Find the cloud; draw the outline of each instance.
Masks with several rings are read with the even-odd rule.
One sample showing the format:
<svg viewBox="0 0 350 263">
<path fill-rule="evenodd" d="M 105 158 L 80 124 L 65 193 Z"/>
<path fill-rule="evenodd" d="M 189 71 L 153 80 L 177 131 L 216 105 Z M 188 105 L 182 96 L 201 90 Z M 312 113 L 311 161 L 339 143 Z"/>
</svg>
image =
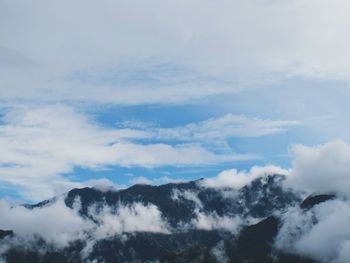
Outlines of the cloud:
<svg viewBox="0 0 350 263">
<path fill-rule="evenodd" d="M 254 166 L 248 171 L 239 171 L 235 169 L 227 170 L 220 172 L 216 177 L 210 178 L 205 178 L 201 183 L 204 187 L 223 188 L 233 188 L 238 189 L 243 187 L 251 182 L 255 179 L 262 176 L 270 174 L 275 174 L 288 175 L 289 171 L 276 166 L 263 166 L 265 167 Z"/>
<path fill-rule="evenodd" d="M 164 139 L 170 139 L 196 141 L 212 141 L 223 140 L 234 137 L 259 137 L 274 134 L 281 133 L 294 126 L 300 124 L 300 122 L 288 120 L 267 120 L 256 118 L 251 118 L 241 115 L 228 114 L 222 117 L 209 119 L 201 122 L 193 123 L 180 127 L 169 128 L 149 129 L 150 133 L 157 134 L 154 136 Z"/>
<path fill-rule="evenodd" d="M 198 144 L 183 144 L 173 145 L 162 143 L 155 143 L 151 141 L 147 143 L 134 143 L 134 138 L 147 138 L 147 132 L 130 129 L 114 129 L 101 126 L 82 112 L 69 106 L 58 104 L 50 105 L 11 107 L 6 109 L 0 123 L 0 153 L 2 157 L 0 161 L 0 180 L 18 187 L 24 197 L 35 200 L 41 200 L 54 195 L 54 190 L 61 192 L 81 185 L 81 183 L 71 182 L 62 175 L 73 172 L 74 168 L 78 167 L 86 169 L 99 170 L 111 165 L 126 167 L 144 167 L 149 168 L 170 165 L 174 166 L 197 165 L 206 165 L 255 158 L 251 155 L 244 155 L 229 153 L 215 153 L 204 148 Z"/>
<path fill-rule="evenodd" d="M 112 190 L 118 190 L 126 188 L 126 186 L 124 185 L 119 185 L 113 182 L 108 179 L 104 178 L 99 178 L 101 179 L 93 179 L 86 181 L 85 181 L 82 183 L 81 184 L 80 188 L 84 186 L 91 187 L 92 187 L 99 190 L 104 192 Z"/>
<path fill-rule="evenodd" d="M 80 217 L 77 211 L 69 209 L 65 204 L 62 198 L 57 200 L 54 204 L 40 208 L 31 210 L 21 206 L 11 206 L 6 202 L 2 200 L 0 203 L 0 208 L 2 212 L 0 216 L 0 229 L 9 229 L 13 230 L 15 234 L 22 238 L 34 241 L 36 237 L 42 238 L 50 244 L 53 244 L 59 247 L 65 247 L 72 241 L 86 238 L 84 230 L 92 228 L 93 226 L 92 222 L 87 221 Z M 59 214 L 60 220 L 56 220 Z"/>
<path fill-rule="evenodd" d="M 329 193 L 334 192 L 345 196 L 349 196 L 350 180 L 350 147 L 345 141 L 337 140 L 321 145 L 310 147 L 302 145 L 296 145 L 292 147 L 291 151 L 293 155 L 293 163 L 291 172 L 289 178 L 286 182 L 288 186 L 294 187 L 298 189 L 302 189 L 307 191 Z"/>
<path fill-rule="evenodd" d="M 174 189 L 172 193 L 172 199 L 177 202 L 183 202 L 184 200 L 192 202 L 194 205 L 194 216 L 189 223 L 183 224 L 179 224 L 180 228 L 178 230 L 182 231 L 190 229 L 215 230 L 223 230 L 228 231 L 232 233 L 238 233 L 243 223 L 248 221 L 248 219 L 242 219 L 239 215 L 231 216 L 224 215 L 220 216 L 215 212 L 210 212 L 204 211 L 202 203 L 198 196 L 198 192 L 190 190 L 182 190 Z"/>
<path fill-rule="evenodd" d="M 215 257 L 218 262 L 226 263 L 230 262 L 225 250 L 225 246 L 224 242 L 219 242 L 217 246 L 216 246 L 211 250 L 211 254 Z"/>
<path fill-rule="evenodd" d="M 94 238 L 100 239 L 108 237 L 125 232 L 142 232 L 165 233 L 170 233 L 170 229 L 167 222 L 162 218 L 162 214 L 156 206 L 152 204 L 146 206 L 140 203 L 135 203 L 130 206 L 127 206 L 118 208 L 116 213 L 112 213 L 111 209 L 105 207 L 102 211 L 96 212 L 90 212 L 90 214 L 95 214 L 94 219 L 97 220 L 98 224 L 97 230 L 94 233 Z"/>
<path fill-rule="evenodd" d="M 71 242 L 78 240 L 87 241 L 92 242 L 111 237 L 120 235 L 125 232 L 130 233 L 137 232 L 170 233 L 169 227 L 167 223 L 162 217 L 161 213 L 156 206 L 151 204 L 145 205 L 138 203 L 134 203 L 128 206 L 123 206 L 119 204 L 113 211 L 111 207 L 104 206 L 98 209 L 93 206 L 89 208 L 89 218 L 82 217 L 78 212 L 80 204 L 78 199 L 76 202 L 73 209 L 69 208 L 65 205 L 63 197 L 59 197 L 54 202 L 39 208 L 29 209 L 23 206 L 11 206 L 4 200 L 0 200 L 0 208 L 2 212 L 0 216 L 0 229 L 10 229 L 14 231 L 15 239 L 9 242 L 16 242 L 22 246 L 30 248 L 30 244 L 34 245 L 38 238 L 42 239 L 50 245 L 60 249 L 69 246 Z M 60 220 L 56 219 L 59 214 Z"/>
<path fill-rule="evenodd" d="M 306 212 L 299 209 L 291 208 L 283 217 L 283 224 L 275 241 L 277 247 L 288 252 L 310 257 L 321 262 L 343 263 L 348 261 L 348 254 L 347 250 L 350 240 L 350 232 L 347 227 L 350 217 L 350 206 L 348 201 L 340 200 L 334 200 L 318 205 L 311 211 Z"/>
<path fill-rule="evenodd" d="M 15 1 L 5 0 L 0 5 L 2 45 L 0 56 L 6 58 L 0 69 L 1 89 L 1 99 L 13 98 L 51 100 L 76 100 L 128 104 L 189 102 L 212 95 L 232 93 L 245 88 L 241 83 L 272 80 L 299 76 L 312 78 L 349 79 L 349 62 L 347 48 L 350 41 L 347 30 L 350 22 L 347 13 L 350 4 L 345 0 L 328 1 L 324 0 L 274 1 L 238 1 L 224 0 L 217 2 L 199 0 L 168 2 L 158 0 L 130 2 L 107 0 L 100 2 L 78 0 L 73 3 L 66 0 L 49 3 L 42 1 L 30 1 L 25 4 Z M 133 73 L 139 72 L 136 84 Z"/>
<path fill-rule="evenodd" d="M 166 128 L 158 127 L 153 123 L 147 123 L 139 121 L 130 121 L 122 122 L 119 127 L 124 131 L 134 132 L 136 139 L 149 139 L 165 141 L 188 142 L 197 142 L 208 145 L 219 144 L 223 147 L 223 145 L 229 138 L 254 138 L 283 133 L 294 127 L 302 124 L 301 122 L 293 120 L 275 120 L 263 119 L 255 117 L 249 117 L 242 115 L 227 114 L 217 118 L 210 118 L 203 121 L 194 122 L 181 126 L 177 126 Z"/>
<path fill-rule="evenodd" d="M 217 215 L 215 212 L 211 213 L 207 213 L 201 212 L 198 210 L 196 210 L 196 218 L 191 221 L 190 225 L 195 228 L 205 230 L 212 230 L 219 229 L 229 231 L 235 234 L 237 234 L 245 221 L 239 216 L 231 217 L 233 216 L 225 216 L 227 215 L 221 216 Z"/>
<path fill-rule="evenodd" d="M 205 149 L 199 145 L 193 144 L 178 145 L 174 146 L 160 143 L 157 144 L 141 145 L 130 143 L 122 143 L 118 144 L 114 144 L 112 148 L 115 154 L 115 163 L 125 167 L 139 166 L 151 168 L 154 167 L 168 165 L 176 165 L 180 166 L 185 165 L 206 165 L 215 164 L 223 162 L 229 162 L 254 159 L 256 157 L 252 155 L 238 155 L 232 154 L 228 155 L 220 154 L 216 154 Z"/>
<path fill-rule="evenodd" d="M 154 185 L 158 185 L 170 183 L 184 182 L 185 180 L 177 178 L 171 178 L 167 176 L 164 176 L 156 178 L 147 178 L 143 176 L 139 176 L 134 178 L 129 181 L 132 184 L 143 184 Z"/>
<path fill-rule="evenodd" d="M 293 162 L 292 167 L 285 183 L 286 187 L 291 187 L 299 191 L 303 191 L 307 193 L 333 193 L 337 195 L 338 199 L 319 204 L 309 211 L 305 211 L 299 208 L 290 208 L 282 217 L 283 224 L 275 241 L 276 247 L 288 252 L 310 257 L 321 262 L 343 263 L 348 261 L 348 250 L 350 242 L 350 233 L 347 226 L 350 219 L 349 186 L 350 188 L 350 147 L 345 141 L 337 140 L 313 147 L 301 145 L 296 145 L 292 147 L 291 152 L 293 156 Z"/>
</svg>

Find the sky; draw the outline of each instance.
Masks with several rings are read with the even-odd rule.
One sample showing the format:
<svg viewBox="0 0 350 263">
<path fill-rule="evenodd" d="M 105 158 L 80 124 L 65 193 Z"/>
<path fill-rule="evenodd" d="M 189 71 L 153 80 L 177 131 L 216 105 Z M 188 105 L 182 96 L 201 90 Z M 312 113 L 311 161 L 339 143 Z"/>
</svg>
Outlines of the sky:
<svg viewBox="0 0 350 263">
<path fill-rule="evenodd" d="M 63 0 L 57 1 L 35 0 L 0 0 L 0 197 L 20 202 L 36 202 L 76 187 L 109 184 L 121 188 L 137 183 L 161 184 L 174 181 L 193 180 L 204 177 L 213 177 L 224 171 L 232 169 L 247 171 L 254 166 L 276 165 L 289 170 L 293 164 L 293 148 L 302 149 L 336 142 L 344 148 L 350 141 L 349 123 L 350 79 L 350 21 L 348 14 L 350 2 L 345 0 L 218 0 L 146 0 L 127 1 L 113 0 Z"/>
</svg>

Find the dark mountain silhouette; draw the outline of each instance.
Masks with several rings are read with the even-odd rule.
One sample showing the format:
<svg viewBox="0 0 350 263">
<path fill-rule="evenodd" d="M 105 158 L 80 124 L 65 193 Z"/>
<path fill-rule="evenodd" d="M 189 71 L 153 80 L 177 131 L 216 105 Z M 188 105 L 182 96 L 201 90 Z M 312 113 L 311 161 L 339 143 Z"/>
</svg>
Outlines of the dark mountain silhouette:
<svg viewBox="0 0 350 263">
<path fill-rule="evenodd" d="M 306 209 L 310 209 L 316 205 L 327 201 L 330 200 L 334 199 L 337 197 L 333 194 L 323 194 L 321 195 L 312 195 L 306 198 L 300 205 L 301 208 Z"/>
<path fill-rule="evenodd" d="M 9 236 L 13 236 L 13 231 L 4 230 L 0 230 L 0 239 L 2 239 Z"/>
<path fill-rule="evenodd" d="M 332 195 L 314 195 L 302 200 L 299 194 L 283 188 L 282 183 L 285 177 L 278 175 L 269 175 L 257 179 L 248 185 L 240 189 L 218 189 L 203 186 L 203 180 L 180 183 L 172 183 L 159 186 L 143 185 L 135 185 L 127 189 L 103 191 L 93 188 L 72 189 L 65 195 L 64 204 L 72 210 L 79 201 L 79 216 L 88 220 L 95 220 L 90 212 L 92 206 L 97 212 L 108 206 L 112 210 L 121 207 L 126 207 L 136 203 L 156 206 L 171 230 L 169 233 L 160 233 L 140 231 L 126 232 L 95 240 L 88 253 L 86 251 L 88 240 L 77 240 L 60 249 L 48 244 L 44 240 L 39 238 L 34 245 L 28 246 L 21 244 L 14 245 L 3 254 L 3 258 L 8 262 L 161 262 L 234 262 L 267 263 L 271 262 L 290 263 L 314 263 L 315 261 L 276 250 L 273 245 L 281 224 L 278 214 L 283 212 L 290 207 L 299 206 L 303 209 L 311 209 L 315 204 L 336 198 Z M 198 211 L 204 214 L 230 218 L 237 216 L 247 220 L 243 222 L 239 232 L 233 232 L 223 228 L 202 229 L 193 227 L 188 227 L 198 215 Z M 27 209 L 31 210 L 43 208 L 57 202 L 57 197 L 34 205 L 25 205 Z M 0 230 L 0 236 L 1 242 L 16 238 L 16 233 Z M 248 219 L 251 219 L 257 223 L 251 223 Z"/>
</svg>

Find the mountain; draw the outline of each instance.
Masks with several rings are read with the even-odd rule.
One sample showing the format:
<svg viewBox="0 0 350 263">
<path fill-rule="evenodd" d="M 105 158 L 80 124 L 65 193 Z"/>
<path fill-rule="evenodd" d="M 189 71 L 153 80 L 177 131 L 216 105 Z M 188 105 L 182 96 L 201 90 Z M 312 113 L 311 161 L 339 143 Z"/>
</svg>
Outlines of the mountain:
<svg viewBox="0 0 350 263">
<path fill-rule="evenodd" d="M 0 240 L 3 239 L 8 236 L 13 236 L 13 231 L 0 230 Z"/>
<path fill-rule="evenodd" d="M 144 185 L 135 185 L 125 190 L 101 190 L 94 188 L 73 189 L 63 196 L 44 201 L 34 205 L 26 205 L 21 208 L 30 213 L 52 209 L 57 206 L 66 211 L 67 215 L 77 217 L 71 222 L 81 222 L 81 229 L 75 225 L 74 235 L 69 236 L 70 232 L 63 236 L 67 241 L 64 245 L 57 245 L 55 239 L 58 233 L 45 230 L 51 234 L 36 234 L 28 240 L 28 236 L 14 230 L 0 231 L 0 247 L 0 251 L 5 262 L 153 262 L 245 262 L 258 263 L 279 262 L 312 263 L 316 261 L 279 249 L 274 245 L 282 223 L 281 215 L 291 207 L 299 207 L 303 210 L 308 211 L 318 204 L 335 198 L 335 195 L 324 195 L 310 196 L 303 201 L 300 193 L 285 189 L 283 185 L 284 175 L 266 175 L 255 180 L 240 189 L 207 187 L 204 179 L 188 182 L 167 184 L 158 186 Z M 53 223 L 52 229 L 57 221 L 64 220 L 57 211 Z M 58 206 L 61 199 L 63 206 Z"/>
</svg>

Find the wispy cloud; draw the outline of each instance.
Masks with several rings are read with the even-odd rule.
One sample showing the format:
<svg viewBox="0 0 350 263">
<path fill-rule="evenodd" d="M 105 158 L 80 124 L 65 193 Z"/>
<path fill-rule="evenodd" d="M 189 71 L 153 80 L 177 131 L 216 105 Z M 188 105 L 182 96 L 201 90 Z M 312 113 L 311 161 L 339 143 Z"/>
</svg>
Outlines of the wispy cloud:
<svg viewBox="0 0 350 263">
<path fill-rule="evenodd" d="M 141 144 L 133 142 L 133 138 L 142 138 L 146 135 L 144 131 L 128 129 L 117 129 L 105 128 L 82 113 L 64 105 L 36 106 L 9 108 L 4 114 L 0 128 L 0 152 L 3 157 L 0 161 L 0 173 L 2 181 L 20 187 L 22 195 L 32 199 L 39 199 L 48 197 L 54 194 L 53 190 L 77 186 L 77 182 L 71 182 L 61 175 L 72 172 L 75 167 L 79 167 L 87 169 L 100 169 L 109 165 L 114 165 L 126 167 L 144 167 L 148 168 L 169 165 L 173 166 L 198 165 L 206 165 L 252 159 L 256 157 L 252 155 L 243 155 L 231 153 L 215 153 L 197 144 L 190 143 L 173 145 L 169 144 L 149 142 Z"/>
<path fill-rule="evenodd" d="M 209 142 L 220 141 L 235 137 L 258 137 L 280 133 L 284 132 L 293 126 L 300 125 L 301 122 L 289 120 L 270 120 L 255 118 L 251 118 L 241 115 L 228 114 L 222 117 L 210 119 L 196 123 L 191 123 L 182 127 L 167 128 L 151 129 L 149 130 L 154 136 L 163 139 L 169 139 L 187 141 L 205 141 Z"/>
</svg>

